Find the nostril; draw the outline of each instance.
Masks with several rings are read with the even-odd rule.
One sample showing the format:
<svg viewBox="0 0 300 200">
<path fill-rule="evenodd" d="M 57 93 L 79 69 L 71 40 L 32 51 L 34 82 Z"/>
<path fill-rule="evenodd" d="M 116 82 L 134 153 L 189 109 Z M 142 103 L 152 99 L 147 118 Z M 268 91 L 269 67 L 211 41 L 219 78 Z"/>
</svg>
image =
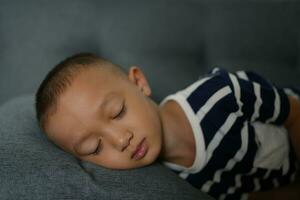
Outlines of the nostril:
<svg viewBox="0 0 300 200">
<path fill-rule="evenodd" d="M 130 135 L 129 138 L 129 142 L 132 140 L 133 136 L 133 134 L 132 133 L 128 134 Z"/>
<path fill-rule="evenodd" d="M 133 134 L 132 133 L 128 133 L 126 137 L 122 138 L 121 144 L 122 144 L 121 152 L 122 150 L 122 152 L 129 146 L 131 141 L 133 137 Z"/>
</svg>

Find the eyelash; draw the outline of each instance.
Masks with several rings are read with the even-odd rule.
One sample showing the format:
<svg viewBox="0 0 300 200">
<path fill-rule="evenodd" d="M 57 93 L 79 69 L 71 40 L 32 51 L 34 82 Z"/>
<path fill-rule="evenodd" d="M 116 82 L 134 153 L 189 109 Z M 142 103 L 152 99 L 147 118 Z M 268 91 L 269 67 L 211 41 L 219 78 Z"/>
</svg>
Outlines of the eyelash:
<svg viewBox="0 0 300 200">
<path fill-rule="evenodd" d="M 121 111 L 113 118 L 116 119 L 121 119 L 124 115 L 126 111 L 126 106 L 123 104 Z M 97 147 L 94 152 L 91 153 L 91 155 L 98 155 L 101 150 L 100 144 L 101 142 L 100 140 L 97 146 Z"/>
<path fill-rule="evenodd" d="M 99 154 L 101 150 L 101 145 L 100 147 L 101 141 L 100 139 L 97 146 L 97 147 L 93 153 L 90 154 L 94 155 L 98 155 Z"/>
<path fill-rule="evenodd" d="M 114 118 L 115 119 L 121 119 L 123 117 L 126 112 L 126 107 L 124 103 L 121 110 Z"/>
</svg>

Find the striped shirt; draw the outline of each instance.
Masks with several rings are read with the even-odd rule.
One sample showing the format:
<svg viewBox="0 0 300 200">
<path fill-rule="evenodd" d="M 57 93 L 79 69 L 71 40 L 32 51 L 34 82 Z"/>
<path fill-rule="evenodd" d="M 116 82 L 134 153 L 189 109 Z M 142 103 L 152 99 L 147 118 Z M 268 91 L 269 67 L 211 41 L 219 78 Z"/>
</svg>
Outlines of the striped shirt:
<svg viewBox="0 0 300 200">
<path fill-rule="evenodd" d="M 287 95 L 292 95 L 298 98 L 297 90 L 276 87 L 256 73 L 243 71 L 231 73 L 223 69 L 215 68 L 208 74 L 185 89 L 166 97 L 161 104 L 169 100 L 174 100 L 179 104 L 185 113 L 192 128 L 196 145 L 196 155 L 192 167 L 186 167 L 164 161 L 165 165 L 177 173 L 181 178 L 186 179 L 189 183 L 217 199 L 247 199 L 247 194 L 256 191 L 262 191 L 278 187 L 294 181 L 297 165 L 295 156 L 291 148 L 286 130 L 282 125 L 288 116 L 290 107 Z"/>
</svg>

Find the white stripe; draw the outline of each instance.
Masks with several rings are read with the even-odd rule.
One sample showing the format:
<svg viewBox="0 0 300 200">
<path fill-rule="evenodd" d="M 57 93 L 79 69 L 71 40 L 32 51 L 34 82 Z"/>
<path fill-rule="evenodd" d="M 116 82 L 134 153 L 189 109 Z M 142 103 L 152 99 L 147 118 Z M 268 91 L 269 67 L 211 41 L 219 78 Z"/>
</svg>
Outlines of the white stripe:
<svg viewBox="0 0 300 200">
<path fill-rule="evenodd" d="M 185 172 L 181 172 L 179 175 L 182 179 L 186 179 L 188 177 L 189 173 Z"/>
<path fill-rule="evenodd" d="M 220 70 L 217 66 L 216 68 L 213 69 L 212 73 L 215 73 Z"/>
<path fill-rule="evenodd" d="M 251 118 L 251 122 L 254 122 L 259 116 L 259 111 L 262 104 L 261 94 L 259 93 L 261 93 L 261 89 L 260 85 L 254 82 L 253 83 L 254 93 L 256 97 L 256 100 L 254 106 L 254 112 Z"/>
<path fill-rule="evenodd" d="M 238 77 L 247 81 L 249 81 L 249 79 L 246 73 L 244 72 L 246 71 L 238 71 L 237 74 Z"/>
<path fill-rule="evenodd" d="M 230 113 L 229 115 L 222 126 L 220 128 L 214 136 L 207 148 L 207 157 L 206 164 L 210 160 L 215 149 L 216 149 L 223 138 L 227 133 L 235 122 L 237 118 L 238 117 L 243 115 L 242 111 L 241 110 L 242 103 L 240 101 L 240 96 L 239 85 L 238 85 L 236 77 L 235 78 L 232 74 L 231 77 L 234 86 L 235 92 L 235 96 L 237 100 L 239 106 L 239 110 L 238 111 L 234 113 Z"/>
<path fill-rule="evenodd" d="M 230 187 L 227 191 L 227 194 L 233 194 L 235 192 L 236 188 L 238 188 L 242 186 L 241 179 L 242 176 L 239 174 L 240 175 L 236 175 L 235 178 L 235 186 L 234 187 Z"/>
<path fill-rule="evenodd" d="M 217 170 L 214 175 L 213 180 L 210 180 L 208 181 L 204 184 L 203 185 L 201 189 L 202 191 L 207 192 L 209 191 L 213 183 L 218 182 L 216 183 L 220 183 L 221 179 L 221 176 L 223 172 L 232 170 L 236 163 L 242 160 L 246 153 L 248 148 L 248 123 L 244 121 L 244 125 L 241 131 L 241 143 L 242 141 L 241 148 L 236 152 L 235 156 L 228 161 L 224 169 Z"/>
<path fill-rule="evenodd" d="M 237 174 L 235 177 L 235 185 L 228 188 L 227 193 L 228 194 L 233 194 L 238 188 L 242 187 L 241 178 L 243 176 L 248 176 L 253 174 L 257 172 L 257 168 L 252 168 L 251 171 L 245 174 Z"/>
<path fill-rule="evenodd" d="M 200 125 L 199 127 L 199 121 L 196 115 L 192 109 L 190 105 L 186 100 L 186 97 L 181 93 L 177 93 L 174 95 L 170 95 L 166 97 L 165 98 L 160 105 L 162 105 L 166 102 L 170 100 L 174 100 L 175 101 L 180 105 L 187 117 L 189 122 L 191 122 L 191 125 L 196 144 L 196 153 L 194 162 L 192 166 L 190 167 L 185 167 L 177 164 L 165 162 L 163 162 L 166 166 L 172 169 L 174 169 L 178 171 L 184 171 L 187 173 L 197 173 L 202 169 L 205 164 L 206 160 L 206 152 L 204 139 L 203 135 L 203 131 L 202 130 Z"/>
<path fill-rule="evenodd" d="M 222 126 L 220 128 L 214 136 L 207 148 L 207 157 L 206 164 L 210 160 L 215 149 L 216 149 L 223 138 L 227 133 L 235 122 L 237 118 L 238 117 L 243 115 L 242 111 L 241 110 L 242 103 L 241 103 L 239 99 L 240 97 L 239 86 L 238 86 L 236 78 L 232 75 L 233 79 L 236 79 L 232 81 L 234 85 L 236 98 L 237 98 L 237 102 L 240 102 L 239 105 L 239 109 L 238 111 L 234 113 L 230 113 L 229 115 Z"/>
<path fill-rule="evenodd" d="M 278 188 L 280 185 L 277 179 L 273 179 L 273 182 L 274 188 Z"/>
<path fill-rule="evenodd" d="M 284 90 L 285 94 L 290 95 L 288 96 L 292 96 L 299 100 L 299 95 L 295 93 L 290 89 L 289 88 L 285 88 Z"/>
<path fill-rule="evenodd" d="M 243 194 L 242 193 L 241 198 L 240 200 L 247 200 L 248 198 L 248 194 Z M 226 195 L 224 194 L 222 194 L 219 199 L 220 200 L 224 200 L 226 197 Z"/>
<path fill-rule="evenodd" d="M 254 178 L 254 191 L 259 191 L 261 188 L 259 181 L 259 179 L 258 178 Z"/>
<path fill-rule="evenodd" d="M 286 175 L 288 172 L 290 168 L 289 156 L 287 157 L 286 157 L 283 163 L 282 172 L 283 175 Z"/>
<path fill-rule="evenodd" d="M 209 144 L 207 148 L 207 157 L 206 164 L 210 160 L 215 149 L 216 149 L 223 138 L 227 133 L 235 122 L 237 118 L 237 114 L 235 113 L 231 113 L 228 117 L 224 123 L 215 135 Z"/>
<path fill-rule="evenodd" d="M 290 177 L 290 182 L 295 182 L 297 171 L 295 171 Z"/>
<path fill-rule="evenodd" d="M 219 198 L 217 199 L 219 200 L 223 200 L 227 197 L 226 196 L 225 194 L 221 194 Z"/>
<path fill-rule="evenodd" d="M 230 93 L 231 93 L 231 90 L 229 86 L 226 86 L 214 93 L 205 103 L 199 110 L 197 113 L 197 116 L 199 119 L 200 124 L 201 122 L 204 117 L 215 104 L 221 99 Z"/>
<path fill-rule="evenodd" d="M 241 200 L 248 200 L 248 194 L 243 194 L 241 198 Z"/>
<path fill-rule="evenodd" d="M 196 89 L 207 81 L 211 79 L 213 77 L 206 77 L 204 78 L 199 80 L 194 83 L 186 88 L 186 89 L 179 91 L 181 93 L 186 97 L 190 96 Z"/>
<path fill-rule="evenodd" d="M 277 89 L 273 87 L 273 90 L 275 94 L 274 109 L 273 115 L 270 119 L 266 120 L 266 123 L 274 122 L 278 117 L 280 112 L 280 99 Z M 267 101 L 266 103 L 268 103 Z"/>
<path fill-rule="evenodd" d="M 272 170 L 270 168 L 268 171 L 267 169 L 267 173 L 264 175 L 263 179 L 265 179 L 269 178 L 270 175 Z"/>
<path fill-rule="evenodd" d="M 237 79 L 234 75 L 229 73 L 229 76 L 233 85 L 234 90 L 234 94 L 236 98 L 238 106 L 239 106 L 239 110 L 241 113 L 241 107 L 242 109 L 243 103 L 241 101 L 241 89 Z"/>
</svg>

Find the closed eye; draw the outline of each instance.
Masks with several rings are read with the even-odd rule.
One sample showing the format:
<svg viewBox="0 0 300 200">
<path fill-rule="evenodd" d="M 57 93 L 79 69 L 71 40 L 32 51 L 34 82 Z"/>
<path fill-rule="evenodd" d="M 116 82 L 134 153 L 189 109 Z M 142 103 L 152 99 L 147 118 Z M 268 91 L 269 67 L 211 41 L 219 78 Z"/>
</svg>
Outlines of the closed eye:
<svg viewBox="0 0 300 200">
<path fill-rule="evenodd" d="M 100 139 L 96 148 L 91 154 L 92 155 L 98 155 L 101 151 L 102 150 L 101 145 L 101 141 Z"/>
<path fill-rule="evenodd" d="M 124 115 L 126 112 L 126 107 L 124 103 L 123 103 L 122 107 L 120 111 L 113 119 L 121 119 Z"/>
</svg>

